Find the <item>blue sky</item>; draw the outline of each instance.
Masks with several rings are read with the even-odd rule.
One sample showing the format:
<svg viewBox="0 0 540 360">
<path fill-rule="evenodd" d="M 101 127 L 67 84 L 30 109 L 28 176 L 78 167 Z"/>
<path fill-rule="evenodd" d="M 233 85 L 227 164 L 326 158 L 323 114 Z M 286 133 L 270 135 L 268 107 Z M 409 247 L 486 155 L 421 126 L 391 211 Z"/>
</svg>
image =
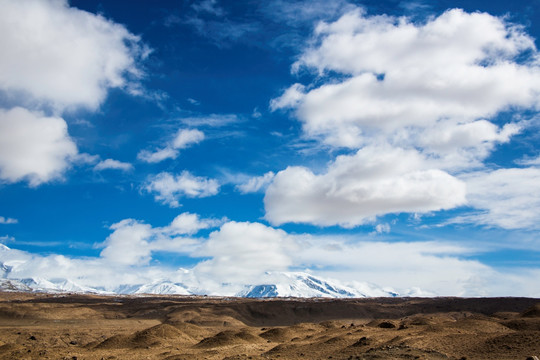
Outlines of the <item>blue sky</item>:
<svg viewBox="0 0 540 360">
<path fill-rule="evenodd" d="M 298 1 L 168 1 L 152 2 L 26 0 L 0 2 L 0 199 L 0 240 L 7 247 L 0 260 L 12 267 L 11 277 L 69 278 L 81 284 L 106 288 L 161 279 L 194 284 L 208 294 L 226 294 L 225 283 L 233 287 L 263 282 L 268 271 L 305 271 L 349 284 L 368 282 L 399 290 L 415 288 L 437 295 L 540 295 L 540 155 L 538 132 L 540 121 L 540 55 L 537 50 L 540 27 L 540 1 Z"/>
</svg>

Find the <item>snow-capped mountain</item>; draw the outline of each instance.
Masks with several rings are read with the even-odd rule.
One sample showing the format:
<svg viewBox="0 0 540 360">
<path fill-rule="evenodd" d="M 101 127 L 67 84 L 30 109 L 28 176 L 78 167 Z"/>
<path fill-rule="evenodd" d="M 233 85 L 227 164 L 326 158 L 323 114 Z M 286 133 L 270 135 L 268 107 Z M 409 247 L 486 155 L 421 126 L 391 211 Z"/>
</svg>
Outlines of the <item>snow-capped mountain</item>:
<svg viewBox="0 0 540 360">
<path fill-rule="evenodd" d="M 57 293 L 123 294 L 128 295 L 144 294 L 181 295 L 202 295 L 206 294 L 255 298 L 282 297 L 299 297 L 303 298 L 314 297 L 342 298 L 377 297 L 391 297 L 400 295 L 390 289 L 384 289 L 365 282 L 356 282 L 352 284 L 344 285 L 337 281 L 325 279 L 311 274 L 300 272 L 267 272 L 255 283 L 251 285 L 229 284 L 222 284 L 221 290 L 210 290 L 197 281 L 188 270 L 175 274 L 180 281 L 185 276 L 187 281 L 183 283 L 177 280 L 173 281 L 167 278 L 150 282 L 123 284 L 105 289 L 87 279 L 74 281 L 70 279 L 33 277 L 31 273 L 19 271 L 27 261 L 19 252 L 13 251 L 4 245 L 0 243 L 0 291 L 27 291 Z M 418 289 L 402 292 L 401 296 L 416 296 L 429 294 Z M 25 274 L 18 279 L 17 274 Z"/>
<path fill-rule="evenodd" d="M 156 281 L 152 283 L 148 284 L 138 285 L 124 285 L 114 290 L 115 293 L 124 294 L 150 294 L 185 295 L 189 295 L 194 294 L 183 285 L 179 283 L 174 283 L 166 280 L 164 281 Z"/>
<path fill-rule="evenodd" d="M 0 291 L 11 291 L 26 292 L 30 292 L 34 290 L 21 282 L 17 280 L 11 279 L 7 279 L 3 278 L 1 279 L 0 280 Z"/>
<path fill-rule="evenodd" d="M 283 272 L 281 273 L 268 273 L 269 277 L 275 279 L 275 283 L 246 286 L 244 290 L 238 293 L 237 296 L 254 298 L 275 297 L 320 297 L 337 298 L 380 297 L 392 297 L 400 295 L 392 291 L 382 289 L 366 283 L 359 283 L 359 288 L 355 287 L 346 286 L 305 273 L 299 272 Z"/>
<path fill-rule="evenodd" d="M 70 280 L 66 279 L 51 279 L 49 280 L 41 278 L 27 278 L 18 280 L 18 281 L 34 291 L 60 293 L 64 292 L 85 293 L 106 293 L 106 292 L 93 288 L 85 286 L 80 285 Z"/>
<path fill-rule="evenodd" d="M 334 281 L 327 280 L 310 274 L 297 272 L 266 273 L 265 280 L 274 280 L 265 284 L 247 285 L 233 296 L 253 298 L 284 297 L 298 297 L 302 298 L 315 297 L 340 298 L 378 297 L 391 297 L 400 296 L 395 292 L 387 289 L 383 289 L 367 283 L 356 283 L 354 287 L 341 285 Z M 60 293 L 68 292 L 73 293 L 115 294 L 134 295 L 139 294 L 184 295 L 191 295 L 205 293 L 199 288 L 190 288 L 182 284 L 166 280 L 153 282 L 148 284 L 128 285 L 120 285 L 110 292 L 78 284 L 72 281 L 64 279 L 54 279 L 48 280 L 40 278 L 14 279 L 2 278 L 0 282 L 0 291 L 26 291 Z"/>
</svg>

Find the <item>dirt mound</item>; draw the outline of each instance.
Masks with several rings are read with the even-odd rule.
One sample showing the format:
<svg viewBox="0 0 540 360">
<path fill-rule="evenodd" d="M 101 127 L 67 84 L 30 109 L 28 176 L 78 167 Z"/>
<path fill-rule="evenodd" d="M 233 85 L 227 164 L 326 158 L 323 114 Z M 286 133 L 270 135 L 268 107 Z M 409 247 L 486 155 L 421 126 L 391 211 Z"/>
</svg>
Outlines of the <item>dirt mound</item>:
<svg viewBox="0 0 540 360">
<path fill-rule="evenodd" d="M 163 340 L 169 340 L 173 339 L 177 342 L 192 342 L 193 339 L 175 327 L 167 324 L 162 324 L 140 331 L 136 332 L 132 337 L 134 343 L 143 346 L 147 346 Z"/>
<path fill-rule="evenodd" d="M 208 328 L 202 327 L 191 323 L 183 322 L 174 322 L 169 324 L 180 330 L 183 333 L 192 338 L 198 340 L 200 340 L 205 337 L 209 336 L 210 332 Z"/>
<path fill-rule="evenodd" d="M 367 326 L 373 327 L 377 327 L 383 329 L 393 329 L 397 327 L 395 323 L 391 321 L 386 320 L 380 321 L 382 320 L 373 320 L 368 323 Z"/>
<path fill-rule="evenodd" d="M 247 342 L 251 343 L 255 343 L 262 342 L 261 338 L 253 333 L 252 330 L 244 329 L 240 330 L 242 331 L 237 332 L 235 336 Z"/>
<path fill-rule="evenodd" d="M 269 340 L 273 342 L 283 342 L 291 340 L 292 338 L 296 336 L 295 332 L 293 331 L 289 328 L 272 328 L 260 334 L 259 336 L 267 340 Z"/>
<path fill-rule="evenodd" d="M 327 345 L 342 344 L 347 342 L 347 340 L 342 336 L 334 336 L 336 337 L 331 337 L 323 342 Z"/>
<path fill-rule="evenodd" d="M 215 348 L 224 346 L 249 343 L 249 344 L 261 342 L 262 339 L 245 330 L 237 331 L 229 330 L 225 330 L 227 331 L 222 331 L 213 336 L 205 338 L 195 345 L 196 348 Z"/>
<path fill-rule="evenodd" d="M 102 342 L 95 346 L 95 348 L 100 349 L 110 349 L 129 348 L 133 347 L 133 345 L 131 341 L 131 337 L 127 335 L 113 335 Z"/>
<path fill-rule="evenodd" d="M 524 311 L 521 315 L 523 317 L 540 317 L 540 304 L 537 304 L 533 306 Z"/>
<path fill-rule="evenodd" d="M 371 340 L 368 338 L 364 336 L 363 336 L 350 346 L 353 347 L 359 347 L 366 346 L 371 344 Z"/>
<path fill-rule="evenodd" d="M 134 333 L 130 335 L 115 335 L 108 338 L 96 346 L 96 348 L 105 349 L 134 348 L 150 347 L 160 345 L 163 341 L 170 340 L 174 340 L 175 343 L 192 343 L 193 339 L 178 329 L 168 324 L 161 324 Z"/>
<path fill-rule="evenodd" d="M 276 346 L 275 346 L 266 352 L 265 355 L 273 355 L 275 356 L 281 354 L 286 354 L 290 352 L 291 346 L 289 345 L 280 344 Z"/>
<path fill-rule="evenodd" d="M 340 328 L 342 325 L 342 323 L 338 321 L 332 321 L 329 320 L 321 322 L 320 321 L 319 325 L 327 329 L 333 329 Z"/>
</svg>

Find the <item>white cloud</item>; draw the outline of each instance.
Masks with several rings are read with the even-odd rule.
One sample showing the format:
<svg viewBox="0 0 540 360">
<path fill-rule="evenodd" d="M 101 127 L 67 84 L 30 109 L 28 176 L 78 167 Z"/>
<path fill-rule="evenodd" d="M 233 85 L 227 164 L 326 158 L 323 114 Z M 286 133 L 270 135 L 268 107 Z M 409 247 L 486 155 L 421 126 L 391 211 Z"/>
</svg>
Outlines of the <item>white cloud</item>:
<svg viewBox="0 0 540 360">
<path fill-rule="evenodd" d="M 418 287 L 426 291 L 433 292 L 438 295 L 475 296 L 492 294 L 488 280 L 494 278 L 496 273 L 493 269 L 477 261 L 461 259 L 465 255 L 470 254 L 470 250 L 466 248 L 435 241 L 419 242 L 367 242 L 349 243 L 343 240 L 335 239 L 329 244 L 326 239 L 313 238 L 304 249 L 296 254 L 295 262 L 316 269 L 320 269 L 319 273 L 329 277 L 337 278 L 345 282 L 366 281 L 400 290 Z"/>
<path fill-rule="evenodd" d="M 388 223 L 384 223 L 382 224 L 377 224 L 375 227 L 375 232 L 378 234 L 389 233 L 391 229 L 391 227 Z"/>
<path fill-rule="evenodd" d="M 536 167 L 540 166 L 540 156 L 536 157 L 526 157 L 522 159 L 517 160 L 516 163 L 520 165 Z"/>
<path fill-rule="evenodd" d="M 470 222 L 509 229 L 540 229 L 540 168 L 510 168 L 486 172 L 475 172 L 461 177 L 467 183 L 469 204 L 475 208 L 482 211 L 478 213 L 459 217 L 452 221 L 457 222 Z"/>
<path fill-rule="evenodd" d="M 16 240 L 15 239 L 13 236 L 5 235 L 4 236 L 0 236 L 0 243 L 8 242 L 12 242 Z"/>
<path fill-rule="evenodd" d="M 376 216 L 398 212 L 421 212 L 452 208 L 465 203 L 465 185 L 451 175 L 484 168 L 484 162 L 499 143 L 507 143 L 527 126 L 527 122 L 496 124 L 491 120 L 503 111 L 540 110 L 540 55 L 536 49 L 534 39 L 525 33 L 524 28 L 510 23 L 504 18 L 478 12 L 470 14 L 456 8 L 422 22 L 385 15 L 371 16 L 359 8 L 353 8 L 334 22 L 321 22 L 292 68 L 293 72 L 312 70 L 315 76 L 311 84 L 293 84 L 270 103 L 270 110 L 290 109 L 302 124 L 304 136 L 333 147 L 359 150 L 356 155 L 340 156 L 323 175 L 301 167 L 291 167 L 277 174 L 267 191 L 265 199 L 266 218 L 273 223 L 300 222 L 322 225 L 356 226 L 372 219 Z M 387 172 L 375 172 L 376 176 L 365 175 L 370 171 L 363 161 L 385 164 Z M 470 205 L 485 209 L 487 205 L 472 194 Z M 394 155 L 400 152 L 406 154 L 404 160 Z"/>
<path fill-rule="evenodd" d="M 78 154 L 76 145 L 68 134 L 66 122 L 58 114 L 81 107 L 95 111 L 104 100 L 109 88 L 121 88 L 133 94 L 141 94 L 140 78 L 143 74 L 138 63 L 150 53 L 138 37 L 132 34 L 123 26 L 106 19 L 102 16 L 89 13 L 72 7 L 64 0 L 0 1 L 0 45 L 3 55 L 0 59 L 0 92 L 10 103 L 21 106 L 8 110 L 0 108 L 0 178 L 7 182 L 27 181 L 34 186 L 60 178 L 72 164 L 96 162 L 99 157 L 86 154 Z M 121 166 L 126 170 L 126 166 L 106 160 L 96 166 L 96 170 Z M 29 109 L 45 110 L 56 115 L 52 116 Z"/>
<path fill-rule="evenodd" d="M 86 153 L 78 153 L 72 158 L 72 162 L 76 164 L 95 164 L 100 161 L 100 159 L 99 155 L 93 155 Z"/>
<path fill-rule="evenodd" d="M 157 163 L 167 159 L 174 159 L 178 157 L 179 153 L 176 149 L 169 147 L 164 148 L 160 149 L 153 152 L 146 150 L 141 150 L 137 155 L 138 159 L 148 163 Z"/>
<path fill-rule="evenodd" d="M 173 140 L 168 143 L 164 148 L 152 152 L 147 150 L 143 150 L 138 153 L 138 159 L 149 163 L 156 163 L 168 159 L 176 159 L 179 154 L 178 150 L 187 148 L 204 140 L 205 136 L 203 132 L 196 129 L 179 129 Z"/>
<path fill-rule="evenodd" d="M 279 97 L 271 102 L 271 108 L 293 108 L 307 135 L 322 140 L 331 145 L 358 148 L 381 137 L 396 146 L 407 147 L 441 124 L 453 133 L 466 131 L 470 134 L 466 145 L 449 138 L 446 145 L 458 149 L 483 146 L 489 148 L 490 143 L 506 141 L 511 129 L 502 130 L 485 120 L 512 106 L 516 108 L 539 108 L 540 69 L 535 61 L 538 56 L 533 40 L 518 27 L 507 23 L 502 19 L 483 13 L 466 13 L 461 10 L 451 10 L 422 24 L 412 23 L 406 18 L 395 18 L 391 16 L 368 16 L 358 9 L 347 13 L 336 22 L 319 24 L 315 32 L 313 44 L 307 48 L 293 66 L 294 71 L 302 68 L 315 69 L 321 76 L 335 71 L 345 75 L 345 80 L 339 81 L 331 78 L 318 87 L 307 87 L 301 84 L 294 84 Z M 481 126 L 490 128 L 491 138 L 470 129 Z M 519 55 L 524 55 L 524 60 L 514 61 Z"/>
<path fill-rule="evenodd" d="M 0 1 L 0 48 L 3 54 L 0 60 L 0 89 L 14 96 L 32 97 L 36 102 L 51 105 L 56 109 L 63 109 L 74 106 L 81 106 L 95 110 L 104 99 L 108 88 L 123 88 L 129 90 L 137 90 L 137 85 L 131 79 L 141 76 L 137 61 L 146 56 L 148 50 L 141 45 L 139 37 L 132 34 L 123 26 L 101 17 L 69 6 L 66 0 L 20 0 L 20 1 Z M 31 101 L 24 101 L 20 105 L 32 105 Z"/>
<path fill-rule="evenodd" d="M 163 230 L 167 233 L 177 235 L 181 234 L 184 235 L 191 235 L 195 234 L 201 230 L 211 228 L 217 227 L 223 223 L 223 221 L 214 219 L 201 219 L 198 214 L 194 214 L 187 212 L 181 214 L 174 218 L 170 225 Z"/>
<path fill-rule="evenodd" d="M 126 219 L 111 226 L 110 228 L 115 231 L 104 241 L 105 249 L 99 254 L 105 260 L 124 265 L 145 265 L 150 261 L 151 250 L 148 243 L 149 238 L 153 235 L 151 226 L 149 225 L 140 223 L 132 219 Z"/>
<path fill-rule="evenodd" d="M 426 160 L 417 151 L 392 148 L 367 147 L 360 150 L 354 155 L 341 155 L 330 165 L 325 173 L 318 175 L 303 167 L 290 167 L 278 173 L 267 190 L 264 200 L 266 213 L 265 217 L 273 224 L 281 224 L 289 222 L 308 223 L 325 226 L 336 225 L 351 227 L 373 221 L 375 217 L 389 213 L 412 212 L 420 213 L 453 208 L 465 203 L 465 184 L 456 178 L 441 170 L 426 168 Z"/>
<path fill-rule="evenodd" d="M 437 126 L 425 129 L 424 131 L 410 135 L 415 136 L 415 141 L 417 145 L 423 148 L 423 152 L 433 156 L 433 163 L 443 168 L 451 170 L 457 170 L 475 167 L 482 167 L 482 161 L 490 155 L 496 144 L 509 142 L 512 136 L 520 132 L 523 128 L 518 124 L 511 123 L 505 125 L 501 128 L 486 120 L 480 120 L 467 123 L 459 124 L 448 122 L 440 121 Z"/>
<path fill-rule="evenodd" d="M 6 217 L 0 216 L 0 224 L 17 224 L 18 222 L 18 220 L 13 218 Z"/>
<path fill-rule="evenodd" d="M 265 190 L 267 186 L 271 183 L 275 175 L 274 172 L 270 171 L 261 176 L 252 177 L 248 181 L 238 185 L 236 187 L 240 192 L 244 194 L 257 192 L 263 190 Z"/>
<path fill-rule="evenodd" d="M 0 179 L 10 183 L 27 180 L 31 186 L 36 186 L 54 179 L 59 179 L 70 165 L 70 160 L 77 155 L 77 147 L 68 134 L 66 121 L 59 117 L 47 117 L 39 112 L 31 112 L 25 109 L 17 107 L 7 111 L 0 108 Z"/>
<path fill-rule="evenodd" d="M 211 259 L 200 262 L 193 270 L 196 275 L 210 287 L 215 286 L 219 287 L 221 283 L 255 284 L 266 271 L 283 271 L 288 269 L 292 264 L 291 252 L 296 248 L 295 242 L 288 234 L 281 230 L 268 227 L 259 223 L 241 223 L 232 221 L 225 224 L 217 231 L 211 233 L 208 240 L 195 255 L 212 257 Z"/>
<path fill-rule="evenodd" d="M 175 175 L 165 172 L 160 173 L 150 178 L 148 182 L 143 187 L 147 192 L 155 194 L 154 197 L 156 201 L 159 201 L 172 207 L 180 207 L 179 199 L 183 197 L 197 198 L 210 196 L 218 194 L 219 189 L 219 185 L 216 180 L 207 178 L 194 176 L 189 171 L 184 171 L 179 175 Z"/>
<path fill-rule="evenodd" d="M 200 127 L 204 126 L 209 127 L 221 127 L 229 125 L 240 122 L 242 120 L 235 114 L 212 114 L 208 115 L 193 117 L 186 117 L 179 120 L 184 124 L 191 127 Z"/>
<path fill-rule="evenodd" d="M 129 171 L 133 169 L 133 165 L 129 163 L 123 162 L 117 160 L 111 159 L 101 160 L 98 164 L 95 165 L 94 170 L 96 171 L 100 171 L 108 169 L 118 170 L 125 171 Z"/>
<path fill-rule="evenodd" d="M 180 254 L 190 254 L 200 247 L 200 240 L 184 236 L 195 234 L 201 230 L 217 227 L 223 222 L 215 219 L 201 219 L 198 214 L 183 213 L 174 218 L 169 225 L 162 227 L 155 227 L 133 219 L 125 219 L 109 227 L 113 232 L 100 246 L 104 247 L 99 258 L 108 264 L 139 267 L 148 265 L 154 252 L 164 252 Z"/>
<path fill-rule="evenodd" d="M 305 86 L 301 84 L 297 83 L 291 86 L 285 90 L 281 96 L 270 101 L 270 110 L 274 111 L 281 108 L 292 108 L 298 106 L 305 97 Z"/>
<path fill-rule="evenodd" d="M 188 147 L 192 145 L 192 144 L 196 144 L 204 140 L 205 136 L 203 132 L 196 129 L 180 129 L 177 133 L 172 143 L 172 147 L 176 149 L 183 149 Z"/>
</svg>

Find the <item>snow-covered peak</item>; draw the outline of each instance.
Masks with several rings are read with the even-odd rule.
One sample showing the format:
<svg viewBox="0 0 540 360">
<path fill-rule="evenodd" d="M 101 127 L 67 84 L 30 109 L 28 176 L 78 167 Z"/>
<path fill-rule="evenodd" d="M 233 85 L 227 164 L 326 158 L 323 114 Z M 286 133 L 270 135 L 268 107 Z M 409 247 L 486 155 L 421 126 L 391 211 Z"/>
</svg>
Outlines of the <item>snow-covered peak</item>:
<svg viewBox="0 0 540 360">
<path fill-rule="evenodd" d="M 166 280 L 164 281 L 154 281 L 153 283 L 142 285 L 136 288 L 132 288 L 131 294 L 150 294 L 173 295 L 189 295 L 193 294 L 185 286 L 179 283 L 174 283 Z"/>
<path fill-rule="evenodd" d="M 267 273 L 268 278 L 273 280 L 272 283 L 268 283 L 248 286 L 237 295 L 243 297 L 311 297 L 345 298 L 383 296 L 398 296 L 395 292 L 385 290 L 366 283 L 358 283 L 362 288 L 347 286 L 309 274 L 301 272 L 283 272 L 281 273 Z"/>
<path fill-rule="evenodd" d="M 0 290 L 15 291 L 32 291 L 58 293 L 70 292 L 108 294 L 127 294 L 196 295 L 210 294 L 215 295 L 232 295 L 240 297 L 258 298 L 277 297 L 290 297 L 309 298 L 313 297 L 340 298 L 389 297 L 401 296 L 428 295 L 418 289 L 406 291 L 400 295 L 391 289 L 381 288 L 365 282 L 356 282 L 346 285 L 342 284 L 338 281 L 325 279 L 314 275 L 302 272 L 268 272 L 261 279 L 260 284 L 247 285 L 240 291 L 224 293 L 209 292 L 208 289 L 200 288 L 201 284 L 194 282 L 192 286 L 187 286 L 183 283 L 175 282 L 166 279 L 154 281 L 150 283 L 130 284 L 120 285 L 108 292 L 81 285 L 68 279 L 46 279 L 37 277 L 20 279 L 12 279 L 7 267 L 1 284 L 0 282 Z M 5 264 L 0 263 L 0 271 L 1 267 Z"/>
<path fill-rule="evenodd" d="M 34 291 L 45 292 L 51 292 L 55 293 L 60 292 L 95 293 L 104 293 L 104 292 L 90 287 L 84 286 L 77 284 L 70 280 L 66 279 L 51 279 L 49 280 L 37 277 L 30 278 L 22 279 L 18 280 L 18 281 Z"/>
</svg>

